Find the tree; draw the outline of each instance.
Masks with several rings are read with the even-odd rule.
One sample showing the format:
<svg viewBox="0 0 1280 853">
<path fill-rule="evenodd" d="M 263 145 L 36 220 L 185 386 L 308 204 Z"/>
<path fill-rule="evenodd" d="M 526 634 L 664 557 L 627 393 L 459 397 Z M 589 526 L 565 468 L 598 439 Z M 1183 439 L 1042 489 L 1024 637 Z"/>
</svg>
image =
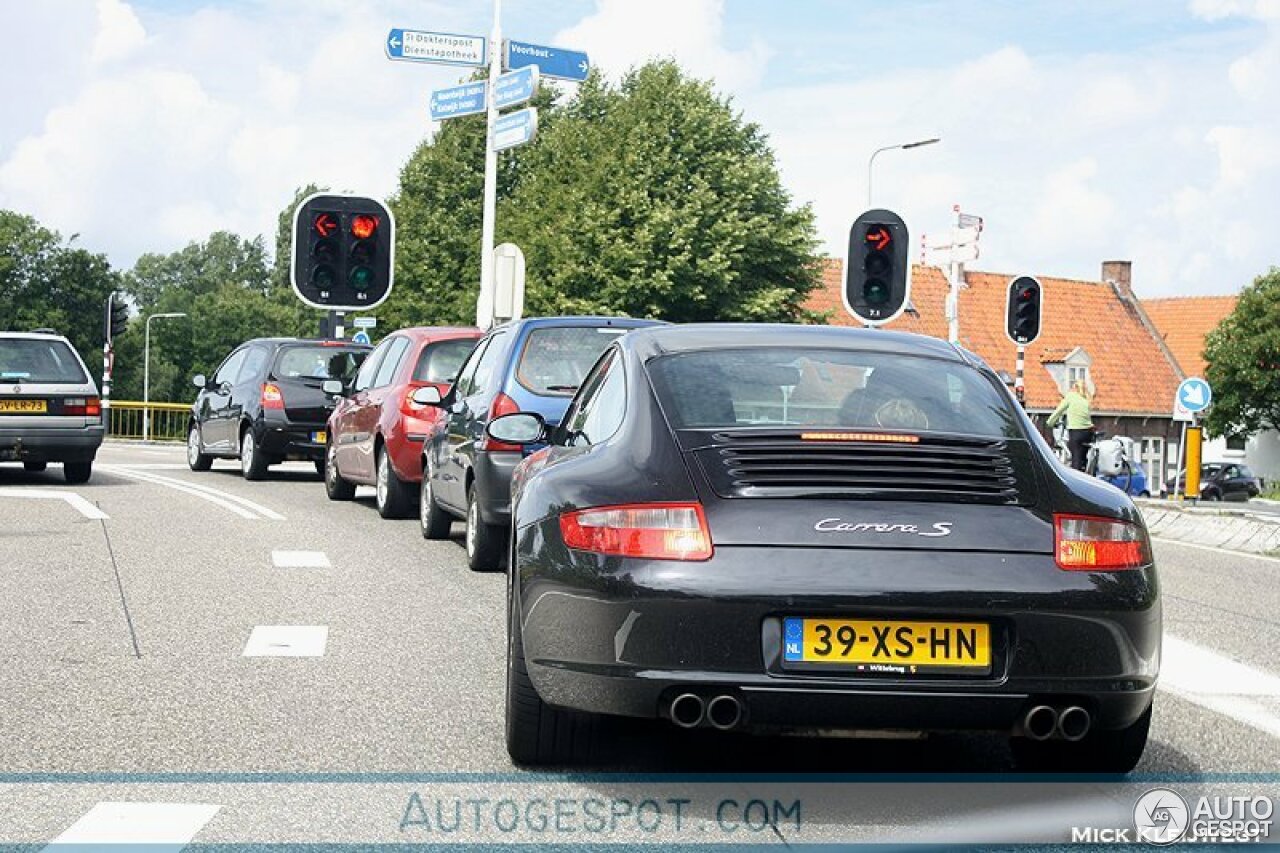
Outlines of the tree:
<svg viewBox="0 0 1280 853">
<path fill-rule="evenodd" d="M 1280 268 L 1273 267 L 1242 291 L 1234 311 L 1207 336 L 1204 354 L 1208 366 L 1206 378 L 1213 389 L 1213 404 L 1206 419 L 1206 426 L 1211 434 L 1221 436 L 1242 436 L 1264 430 L 1280 430 Z"/>
</svg>

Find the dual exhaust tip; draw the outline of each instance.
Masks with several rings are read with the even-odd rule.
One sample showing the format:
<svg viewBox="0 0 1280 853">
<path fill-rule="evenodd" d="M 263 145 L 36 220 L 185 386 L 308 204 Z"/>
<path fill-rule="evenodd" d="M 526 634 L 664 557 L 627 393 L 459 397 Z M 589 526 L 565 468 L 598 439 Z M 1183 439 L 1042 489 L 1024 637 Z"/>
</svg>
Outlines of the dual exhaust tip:
<svg viewBox="0 0 1280 853">
<path fill-rule="evenodd" d="M 1031 708 L 1023 719 L 1023 730 L 1028 737 L 1037 741 L 1042 741 L 1057 738 L 1071 742 L 1078 742 L 1086 737 L 1091 728 L 1092 722 L 1091 714 L 1083 707 L 1072 705 L 1060 710 L 1048 705 L 1038 705 Z"/>
<path fill-rule="evenodd" d="M 693 693 L 685 693 L 677 696 L 671 703 L 669 710 L 671 721 L 680 728 L 691 729 L 705 724 L 720 730 L 730 730 L 736 728 L 743 721 L 744 711 L 742 704 L 738 698 L 730 694 L 717 695 L 708 701 Z"/>
</svg>

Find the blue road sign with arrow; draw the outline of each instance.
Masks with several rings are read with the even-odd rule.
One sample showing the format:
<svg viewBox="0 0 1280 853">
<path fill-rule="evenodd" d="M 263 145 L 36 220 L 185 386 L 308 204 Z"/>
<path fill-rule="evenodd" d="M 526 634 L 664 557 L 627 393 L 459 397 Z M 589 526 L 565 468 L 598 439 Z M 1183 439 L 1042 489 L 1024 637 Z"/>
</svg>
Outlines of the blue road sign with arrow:
<svg viewBox="0 0 1280 853">
<path fill-rule="evenodd" d="M 1182 381 L 1178 388 L 1177 395 L 1177 400 L 1180 406 L 1192 413 L 1197 413 L 1202 411 L 1210 405 L 1212 398 L 1211 388 L 1205 380 L 1193 376 Z"/>
<path fill-rule="evenodd" d="M 513 70 L 537 64 L 542 76 L 576 82 L 585 80 L 590 69 L 589 58 L 585 52 L 575 51 L 509 40 L 505 44 L 505 67 Z"/>
<path fill-rule="evenodd" d="M 475 66 L 483 66 L 488 63 L 487 38 L 479 36 L 431 32 L 396 28 L 390 30 L 385 43 L 386 54 L 391 60 Z"/>
<path fill-rule="evenodd" d="M 537 65 L 532 65 L 500 75 L 497 79 L 494 96 L 496 108 L 501 109 L 529 101 L 536 91 L 539 80 L 539 69 Z"/>
<path fill-rule="evenodd" d="M 480 81 L 434 91 L 429 103 L 431 119 L 438 121 L 450 118 L 486 112 L 486 82 Z"/>
<path fill-rule="evenodd" d="M 364 329 L 361 329 L 352 336 L 352 342 L 358 344 L 371 345 L 371 340 L 368 334 Z"/>
<path fill-rule="evenodd" d="M 537 128 L 537 108 L 528 108 L 504 115 L 496 120 L 493 127 L 493 147 L 494 151 L 500 151 L 530 142 L 536 134 Z"/>
</svg>

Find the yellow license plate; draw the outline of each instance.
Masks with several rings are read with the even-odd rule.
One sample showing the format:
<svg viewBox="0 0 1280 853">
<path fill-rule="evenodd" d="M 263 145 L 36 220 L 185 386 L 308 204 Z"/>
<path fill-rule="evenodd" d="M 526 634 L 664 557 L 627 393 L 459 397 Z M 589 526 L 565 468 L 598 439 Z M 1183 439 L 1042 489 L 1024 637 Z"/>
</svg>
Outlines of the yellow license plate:
<svg viewBox="0 0 1280 853">
<path fill-rule="evenodd" d="M 784 622 L 784 663 L 841 665 L 857 671 L 914 674 L 942 669 L 952 672 L 988 672 L 991 667 L 990 626 L 984 623 L 880 620 L 852 620 L 801 618 L 786 618 Z"/>
<path fill-rule="evenodd" d="M 323 444 L 327 443 L 327 435 L 326 431 L 317 431 L 312 433 L 312 442 L 318 444 Z"/>
<path fill-rule="evenodd" d="M 47 400 L 0 400 L 0 413 L 25 414 L 41 414 L 47 412 Z"/>
</svg>

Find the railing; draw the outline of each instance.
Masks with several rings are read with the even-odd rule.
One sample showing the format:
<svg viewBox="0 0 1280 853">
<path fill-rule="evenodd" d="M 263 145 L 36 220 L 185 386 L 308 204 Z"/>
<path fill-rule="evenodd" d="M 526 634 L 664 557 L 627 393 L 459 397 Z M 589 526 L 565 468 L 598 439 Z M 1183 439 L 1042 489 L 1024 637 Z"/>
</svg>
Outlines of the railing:
<svg viewBox="0 0 1280 853">
<path fill-rule="evenodd" d="M 136 401 L 110 400 L 108 431 L 108 437 L 127 439 L 142 439 L 144 432 L 144 417 L 149 417 L 149 439 L 156 441 L 185 441 L 191 409 L 189 404 L 152 402 L 148 404 Z"/>
</svg>

